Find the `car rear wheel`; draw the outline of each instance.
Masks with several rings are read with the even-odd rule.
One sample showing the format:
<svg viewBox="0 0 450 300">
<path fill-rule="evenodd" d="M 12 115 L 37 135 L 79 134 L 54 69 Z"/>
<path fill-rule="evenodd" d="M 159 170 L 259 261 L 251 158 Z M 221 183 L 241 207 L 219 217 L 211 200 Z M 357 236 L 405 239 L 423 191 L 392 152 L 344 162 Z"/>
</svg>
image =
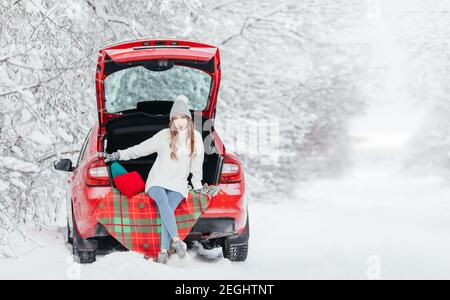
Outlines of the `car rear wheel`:
<svg viewBox="0 0 450 300">
<path fill-rule="evenodd" d="M 78 235 L 75 230 L 74 232 L 74 237 L 72 245 L 73 251 L 73 257 L 74 261 L 79 263 L 82 264 L 90 264 L 95 262 L 96 260 L 96 249 L 85 249 L 81 248 L 85 242 L 79 243 L 80 239 L 81 239 Z M 86 239 L 82 239 L 83 240 L 88 240 Z"/>
<path fill-rule="evenodd" d="M 230 260 L 231 261 L 239 261 L 241 262 L 246 260 L 248 253 L 248 241 L 243 244 L 225 244 L 222 248 L 224 258 L 226 258 Z"/>
<path fill-rule="evenodd" d="M 73 245 L 73 253 L 74 261 L 79 263 L 82 264 L 90 264 L 96 261 L 96 251 L 94 250 L 81 250 L 75 245 Z"/>
<path fill-rule="evenodd" d="M 67 235 L 66 240 L 68 244 L 73 244 L 73 239 L 71 235 L 71 229 L 69 224 L 69 220 L 67 220 L 67 228 L 66 233 Z"/>
<path fill-rule="evenodd" d="M 79 234 L 76 226 L 76 222 L 72 211 L 72 225 L 73 236 L 72 241 L 73 257 L 74 261 L 83 264 L 90 264 L 96 261 L 96 251 L 98 247 L 98 241 L 92 238 L 90 239 L 82 238 Z M 69 229 L 70 232 L 70 226 Z M 70 234 L 69 237 L 70 239 Z"/>
<path fill-rule="evenodd" d="M 222 247 L 223 256 L 231 261 L 242 262 L 247 259 L 248 251 L 249 229 L 249 219 L 247 214 L 247 220 L 244 232 L 241 234 L 236 236 L 232 236 L 225 238 Z"/>
</svg>

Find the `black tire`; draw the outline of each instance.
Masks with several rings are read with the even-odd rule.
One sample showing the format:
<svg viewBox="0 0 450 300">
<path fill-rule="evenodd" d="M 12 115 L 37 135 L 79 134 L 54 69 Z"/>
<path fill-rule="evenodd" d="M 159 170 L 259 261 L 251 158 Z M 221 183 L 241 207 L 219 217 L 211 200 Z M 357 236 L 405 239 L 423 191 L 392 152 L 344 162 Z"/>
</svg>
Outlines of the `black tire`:
<svg viewBox="0 0 450 300">
<path fill-rule="evenodd" d="M 67 236 L 66 240 L 68 244 L 72 245 L 73 243 L 73 239 L 71 235 L 71 230 L 69 224 L 69 220 L 67 220 Z"/>
<path fill-rule="evenodd" d="M 98 241 L 94 239 L 86 239 L 81 237 L 78 232 L 75 218 L 73 212 L 73 207 L 72 210 L 73 239 L 72 242 L 73 257 L 74 261 L 83 264 L 90 264 L 96 261 L 96 251 L 98 248 Z"/>
<path fill-rule="evenodd" d="M 230 260 L 231 261 L 242 262 L 246 260 L 248 253 L 248 241 L 243 244 L 226 244 L 226 242 L 222 248 L 224 258 L 226 258 Z"/>
<path fill-rule="evenodd" d="M 82 264 L 90 264 L 95 262 L 96 260 L 96 251 L 94 250 L 81 250 L 75 245 L 73 245 L 73 257 L 75 262 Z"/>
<path fill-rule="evenodd" d="M 232 236 L 225 238 L 222 245 L 222 249 L 223 257 L 228 259 L 231 261 L 242 262 L 246 260 L 248 255 L 248 244 L 250 232 L 249 225 L 249 217 L 247 214 L 247 219 L 245 229 L 242 234 L 236 236 Z"/>
</svg>

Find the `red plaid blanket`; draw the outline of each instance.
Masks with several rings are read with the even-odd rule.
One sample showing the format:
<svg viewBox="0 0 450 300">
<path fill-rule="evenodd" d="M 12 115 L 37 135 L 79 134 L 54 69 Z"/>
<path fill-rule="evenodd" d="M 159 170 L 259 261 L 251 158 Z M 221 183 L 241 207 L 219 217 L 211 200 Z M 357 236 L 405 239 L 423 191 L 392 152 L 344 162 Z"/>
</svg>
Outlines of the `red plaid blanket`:
<svg viewBox="0 0 450 300">
<path fill-rule="evenodd" d="M 157 257 L 160 248 L 161 226 L 160 215 L 156 204 L 152 198 L 143 192 L 129 198 L 122 194 L 114 187 L 103 201 L 99 202 L 95 214 L 96 219 L 105 226 L 109 233 L 125 247 L 130 250 L 138 252 L 150 257 Z M 179 236 L 182 240 L 186 237 L 198 219 L 207 208 L 211 200 L 211 195 L 197 194 L 193 191 L 189 191 L 188 198 L 181 201 L 175 212 Z"/>
</svg>

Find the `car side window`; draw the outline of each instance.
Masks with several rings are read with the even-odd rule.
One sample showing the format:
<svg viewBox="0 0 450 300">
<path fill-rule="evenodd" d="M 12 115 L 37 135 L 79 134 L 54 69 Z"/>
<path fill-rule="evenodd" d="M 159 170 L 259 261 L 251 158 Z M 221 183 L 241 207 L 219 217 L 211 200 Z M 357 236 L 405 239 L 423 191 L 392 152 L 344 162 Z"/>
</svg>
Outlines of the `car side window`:
<svg viewBox="0 0 450 300">
<path fill-rule="evenodd" d="M 83 144 L 80 152 L 79 155 L 77 162 L 76 167 L 78 167 L 84 155 L 89 139 L 92 129 L 93 128 L 91 128 L 88 133 Z"/>
</svg>

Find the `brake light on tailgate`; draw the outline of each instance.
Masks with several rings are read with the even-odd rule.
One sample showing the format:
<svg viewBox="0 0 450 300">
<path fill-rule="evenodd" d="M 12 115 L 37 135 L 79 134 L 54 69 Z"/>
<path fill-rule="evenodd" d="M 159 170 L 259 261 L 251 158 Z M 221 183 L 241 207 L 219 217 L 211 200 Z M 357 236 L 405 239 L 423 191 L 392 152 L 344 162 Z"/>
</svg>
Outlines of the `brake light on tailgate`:
<svg viewBox="0 0 450 300">
<path fill-rule="evenodd" d="M 235 158 L 234 157 L 225 155 L 220 178 L 220 182 L 223 183 L 236 183 L 241 181 L 242 177 L 242 167 L 239 161 Z"/>
<path fill-rule="evenodd" d="M 85 180 L 86 180 L 86 184 L 90 186 L 110 186 L 110 179 L 107 167 L 103 160 L 104 159 L 94 158 L 88 165 L 86 169 Z"/>
</svg>

